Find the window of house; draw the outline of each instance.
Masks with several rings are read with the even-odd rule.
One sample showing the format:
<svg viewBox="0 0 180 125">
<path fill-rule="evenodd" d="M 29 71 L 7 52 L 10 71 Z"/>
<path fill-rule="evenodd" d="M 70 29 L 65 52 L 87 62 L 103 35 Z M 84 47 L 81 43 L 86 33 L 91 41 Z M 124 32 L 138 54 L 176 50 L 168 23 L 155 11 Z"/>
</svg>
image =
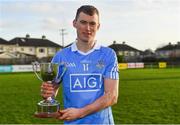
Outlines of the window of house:
<svg viewBox="0 0 180 125">
<path fill-rule="evenodd" d="M 13 47 L 9 47 L 8 50 L 9 51 L 13 51 Z"/>
<path fill-rule="evenodd" d="M 130 56 L 135 56 L 135 52 L 133 51 L 131 51 L 129 52 Z"/>
<path fill-rule="evenodd" d="M 40 49 L 39 50 L 40 53 L 44 53 L 46 51 L 42 48 Z"/>
<path fill-rule="evenodd" d="M 30 49 L 28 50 L 32 52 L 34 50 L 32 48 L 28 48 Z"/>
<path fill-rule="evenodd" d="M 129 52 L 128 51 L 124 51 L 124 55 L 127 56 L 129 56 Z"/>
<path fill-rule="evenodd" d="M 124 52 L 120 51 L 119 50 L 118 55 L 123 55 L 123 53 Z"/>
<path fill-rule="evenodd" d="M 4 47 L 0 46 L 0 50 L 3 50 L 3 48 Z"/>
<path fill-rule="evenodd" d="M 51 53 L 55 53 L 55 51 L 56 53 L 55 48 L 49 48 L 49 52 Z"/>
<path fill-rule="evenodd" d="M 21 51 L 24 51 L 24 48 L 21 48 Z"/>
</svg>

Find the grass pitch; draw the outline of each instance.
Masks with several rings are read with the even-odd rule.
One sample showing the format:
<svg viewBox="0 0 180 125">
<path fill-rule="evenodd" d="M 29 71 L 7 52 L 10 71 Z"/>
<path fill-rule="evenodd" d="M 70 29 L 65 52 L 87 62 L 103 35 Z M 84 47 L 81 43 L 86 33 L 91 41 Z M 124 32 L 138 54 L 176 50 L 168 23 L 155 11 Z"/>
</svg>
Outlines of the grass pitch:
<svg viewBox="0 0 180 125">
<path fill-rule="evenodd" d="M 119 99 L 117 104 L 113 106 L 113 111 L 115 123 L 124 124 L 147 124 L 154 124 L 156 123 L 161 124 L 165 123 L 171 124 L 180 123 L 180 69 L 132 69 L 130 70 L 121 70 L 120 73 Z M 36 103 L 42 100 L 40 93 L 40 82 L 33 73 L 14 73 L 12 74 L 0 74 L 0 123 L 3 124 L 28 124 L 44 124 L 42 123 L 51 124 L 62 123 L 64 122 L 54 119 L 38 119 L 33 116 L 36 108 Z M 61 94 L 58 94 L 57 101 L 62 102 Z"/>
<path fill-rule="evenodd" d="M 116 120 L 116 123 L 126 123 L 131 124 L 129 123 L 138 124 L 140 123 L 145 124 L 162 124 L 169 123 L 167 124 L 176 123 L 180 123 L 180 69 L 143 69 L 139 70 L 125 70 L 121 72 L 120 77 L 120 90 L 119 103 L 114 108 L 118 109 L 113 113 L 119 115 Z"/>
</svg>

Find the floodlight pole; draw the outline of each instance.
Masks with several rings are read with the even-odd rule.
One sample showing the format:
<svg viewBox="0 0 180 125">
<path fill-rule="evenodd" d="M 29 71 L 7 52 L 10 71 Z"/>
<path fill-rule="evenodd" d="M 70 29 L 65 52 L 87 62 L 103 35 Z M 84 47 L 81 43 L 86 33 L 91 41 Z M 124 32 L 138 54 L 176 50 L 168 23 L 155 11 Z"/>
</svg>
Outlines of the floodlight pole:
<svg viewBox="0 0 180 125">
<path fill-rule="evenodd" d="M 65 30 L 67 30 L 63 28 L 61 29 L 60 30 L 60 34 L 62 37 L 62 45 L 64 48 L 64 35 L 67 35 L 67 33 L 65 33 Z"/>
</svg>

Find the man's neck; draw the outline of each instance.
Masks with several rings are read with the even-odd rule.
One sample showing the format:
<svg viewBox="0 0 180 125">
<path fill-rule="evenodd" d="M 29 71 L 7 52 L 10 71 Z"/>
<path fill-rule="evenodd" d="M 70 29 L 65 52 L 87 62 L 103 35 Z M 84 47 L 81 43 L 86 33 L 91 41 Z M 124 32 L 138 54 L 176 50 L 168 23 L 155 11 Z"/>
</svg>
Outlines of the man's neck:
<svg viewBox="0 0 180 125">
<path fill-rule="evenodd" d="M 77 43 L 76 43 L 78 50 L 79 50 L 85 53 L 92 49 L 94 47 L 95 43 L 94 41 L 89 42 L 85 42 L 77 40 Z"/>
</svg>

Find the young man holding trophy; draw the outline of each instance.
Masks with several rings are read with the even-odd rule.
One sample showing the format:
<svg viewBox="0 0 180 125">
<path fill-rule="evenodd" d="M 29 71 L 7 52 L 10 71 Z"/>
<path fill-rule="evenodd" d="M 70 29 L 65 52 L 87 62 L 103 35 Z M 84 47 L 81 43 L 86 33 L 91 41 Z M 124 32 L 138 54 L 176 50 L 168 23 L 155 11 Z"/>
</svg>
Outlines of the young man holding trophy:
<svg viewBox="0 0 180 125">
<path fill-rule="evenodd" d="M 118 95 L 118 88 L 119 80 L 118 65 L 116 55 L 112 49 L 98 45 L 95 40 L 95 36 L 100 26 L 99 19 L 99 13 L 97 9 L 93 6 L 89 5 L 85 5 L 80 7 L 77 11 L 76 16 L 73 22 L 73 25 L 77 32 L 77 38 L 75 42 L 69 47 L 65 48 L 57 53 L 52 60 L 52 63 L 57 63 L 62 64 L 66 66 L 66 70 L 62 77 L 62 82 L 64 102 L 64 109 L 59 110 L 56 116 L 57 119 L 64 120 L 64 124 L 114 124 L 111 108 L 113 104 L 117 103 Z M 48 82 L 43 82 L 41 89 L 43 98 L 47 99 L 49 97 L 56 95 L 58 91 L 58 86 L 51 84 L 46 83 Z"/>
</svg>

